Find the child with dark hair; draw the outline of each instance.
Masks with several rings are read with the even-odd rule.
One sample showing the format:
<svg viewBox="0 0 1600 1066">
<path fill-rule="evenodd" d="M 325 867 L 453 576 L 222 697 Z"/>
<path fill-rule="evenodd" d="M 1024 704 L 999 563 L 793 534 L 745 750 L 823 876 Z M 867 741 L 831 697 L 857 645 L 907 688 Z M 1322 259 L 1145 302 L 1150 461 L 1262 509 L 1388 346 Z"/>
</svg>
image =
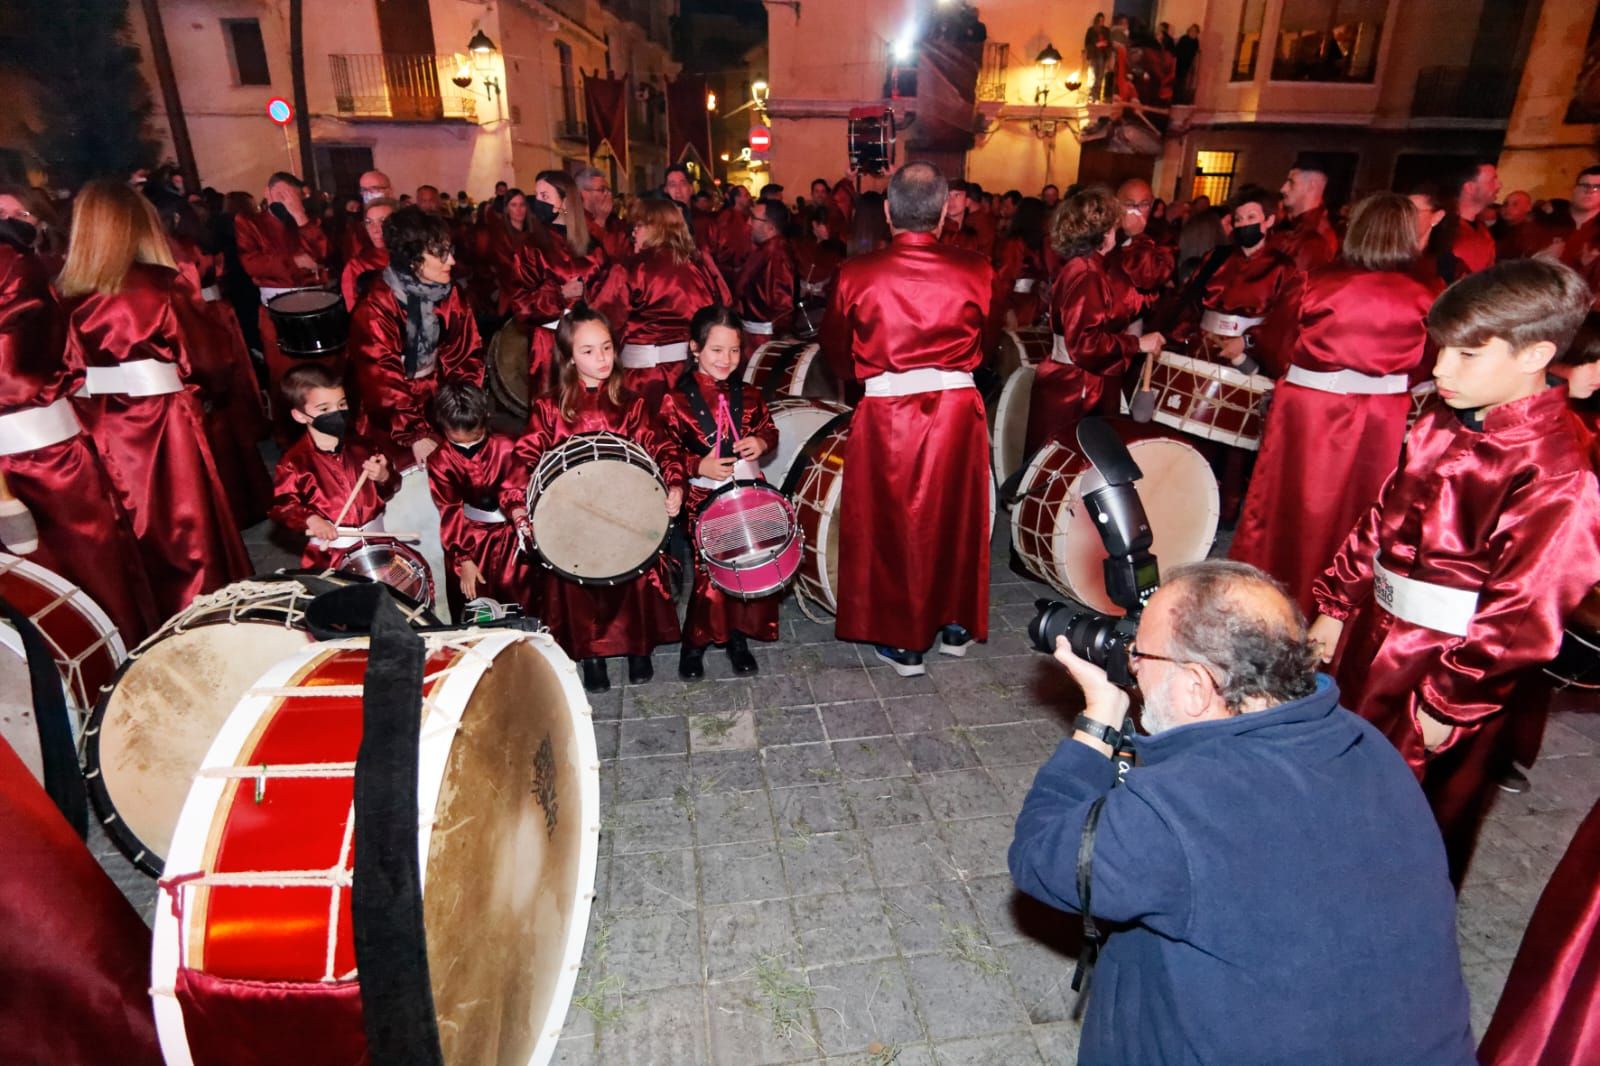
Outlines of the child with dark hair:
<svg viewBox="0 0 1600 1066">
<path fill-rule="evenodd" d="M 1567 388 L 1549 385 L 1546 370 L 1579 330 L 1592 298 L 1581 278 L 1565 266 L 1540 260 L 1514 260 L 1468 276 L 1444 291 L 1427 315 L 1428 330 L 1439 351 L 1433 374 L 1442 404 L 1425 413 L 1409 432 L 1398 468 L 1312 588 L 1320 616 L 1310 629 L 1335 667 L 1345 704 L 1383 730 L 1416 771 L 1443 830 L 1453 879 L 1459 887 L 1502 760 L 1501 741 L 1515 687 L 1560 649 L 1563 621 L 1600 579 L 1600 499 L 1586 433 L 1567 405 Z"/>
<path fill-rule="evenodd" d="M 735 374 L 741 359 L 740 317 L 721 304 L 703 307 L 690 322 L 692 366 L 664 397 L 661 417 L 665 429 L 685 452 L 691 474 L 687 502 L 693 516 L 714 491 L 736 479 L 759 478 L 755 460 L 777 445 L 777 430 L 757 388 L 740 383 Z M 778 594 L 747 601 L 730 596 L 715 585 L 697 555 L 680 653 L 679 676 L 690 681 L 703 678 L 703 654 L 710 644 L 725 644 L 735 674 L 755 673 L 758 665 L 747 644 L 746 637 L 772 642 L 778 638 Z"/>
<path fill-rule="evenodd" d="M 560 384 L 555 394 L 534 398 L 526 431 L 516 443 L 514 468 L 501 487 L 501 507 L 532 545 L 538 542 L 527 504 L 528 483 L 542 456 L 574 434 L 608 432 L 635 442 L 652 456 L 668 489 L 665 510 L 672 517 L 682 508 L 684 473 L 681 451 L 661 429 L 644 399 L 622 387 L 609 321 L 581 300 L 571 307 L 555 331 Z M 579 584 L 546 567 L 537 568 L 539 614 L 561 647 L 581 664 L 584 687 L 594 693 L 610 690 L 605 658 L 626 655 L 631 683 L 641 684 L 653 677 L 651 653 L 656 646 L 676 642 L 680 636 L 665 555 L 659 555 L 641 576 L 612 585 Z"/>
<path fill-rule="evenodd" d="M 384 456 L 354 433 L 344 386 L 323 365 L 310 363 L 292 369 L 282 378 L 281 390 L 293 421 L 305 427 L 305 433 L 284 452 L 276 468 L 270 518 L 284 528 L 308 538 L 300 564 L 307 569 L 337 568 L 346 553 L 364 543 L 356 536 L 340 536 L 335 525 L 382 531 L 384 508 L 399 486 Z M 340 514 L 364 471 L 368 477 L 341 520 Z"/>
<path fill-rule="evenodd" d="M 435 424 L 447 443 L 429 458 L 427 468 L 431 495 L 440 515 L 441 541 L 450 577 L 446 591 L 452 618 L 462 618 L 466 602 L 480 597 L 521 606 L 525 614 L 537 615 L 532 565 L 520 551 L 515 529 L 508 521 L 499 500 L 500 488 L 513 473 L 515 442 L 508 436 L 491 432 L 489 425 L 489 398 L 482 388 L 464 382 L 443 385 L 434 401 Z"/>
</svg>

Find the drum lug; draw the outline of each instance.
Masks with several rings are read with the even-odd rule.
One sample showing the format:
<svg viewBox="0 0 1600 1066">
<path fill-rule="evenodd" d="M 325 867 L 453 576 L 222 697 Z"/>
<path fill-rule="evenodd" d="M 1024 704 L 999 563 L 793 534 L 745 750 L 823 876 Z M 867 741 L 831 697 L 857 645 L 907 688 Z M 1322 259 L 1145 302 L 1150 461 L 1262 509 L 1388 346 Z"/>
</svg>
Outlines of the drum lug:
<svg viewBox="0 0 1600 1066">
<path fill-rule="evenodd" d="M 264 764 L 260 766 L 260 773 L 254 777 L 254 803 L 261 804 L 264 800 L 266 785 L 266 772 L 267 768 Z"/>
</svg>

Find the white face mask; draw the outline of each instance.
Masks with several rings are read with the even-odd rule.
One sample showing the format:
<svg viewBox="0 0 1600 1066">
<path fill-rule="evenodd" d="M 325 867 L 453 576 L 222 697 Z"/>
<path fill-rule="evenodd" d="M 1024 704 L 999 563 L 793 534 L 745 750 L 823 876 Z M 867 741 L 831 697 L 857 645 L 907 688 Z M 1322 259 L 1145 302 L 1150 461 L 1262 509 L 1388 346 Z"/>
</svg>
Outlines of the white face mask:
<svg viewBox="0 0 1600 1066">
<path fill-rule="evenodd" d="M 365 204 L 384 197 L 385 193 L 379 189 L 362 189 L 360 192 L 361 201 Z"/>
</svg>

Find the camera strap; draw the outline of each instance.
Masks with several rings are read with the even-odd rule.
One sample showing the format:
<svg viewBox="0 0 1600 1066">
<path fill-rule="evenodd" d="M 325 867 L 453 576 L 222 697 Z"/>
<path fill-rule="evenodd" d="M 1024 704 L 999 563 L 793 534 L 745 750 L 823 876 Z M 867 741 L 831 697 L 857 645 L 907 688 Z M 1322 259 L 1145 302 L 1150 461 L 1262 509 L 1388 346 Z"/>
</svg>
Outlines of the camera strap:
<svg viewBox="0 0 1600 1066">
<path fill-rule="evenodd" d="M 1101 932 L 1092 914 L 1091 895 L 1092 860 L 1098 823 L 1106 798 L 1103 794 L 1091 804 L 1087 814 L 1076 859 L 1076 885 L 1083 926 L 1083 946 L 1071 983 L 1072 990 L 1081 993 L 1074 1010 L 1075 1017 L 1080 1017 L 1092 980 L 1092 972 L 1101 947 L 1107 936 Z"/>
</svg>

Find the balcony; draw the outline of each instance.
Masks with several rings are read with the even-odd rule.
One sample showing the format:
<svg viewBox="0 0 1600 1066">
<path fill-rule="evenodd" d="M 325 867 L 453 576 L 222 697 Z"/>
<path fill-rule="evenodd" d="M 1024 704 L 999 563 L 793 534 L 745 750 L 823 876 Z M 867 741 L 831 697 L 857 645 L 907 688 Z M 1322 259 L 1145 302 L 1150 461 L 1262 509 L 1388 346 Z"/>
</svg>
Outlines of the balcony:
<svg viewBox="0 0 1600 1066">
<path fill-rule="evenodd" d="M 1004 43 L 985 42 L 983 50 L 976 92 L 977 102 L 1002 103 L 1006 102 L 1006 81 L 1009 62 L 1009 45 Z"/>
<path fill-rule="evenodd" d="M 1512 112 L 1519 80 L 1516 72 L 1463 66 L 1434 66 L 1419 69 L 1411 106 L 1412 118 L 1438 118 L 1492 120 L 1507 120 Z"/>
<path fill-rule="evenodd" d="M 558 118 L 555 122 L 555 137 L 557 141 L 568 142 L 578 144 L 587 144 L 587 131 L 585 123 L 575 118 Z"/>
<path fill-rule="evenodd" d="M 464 62 L 454 55 L 419 55 L 382 53 L 374 54 L 330 54 L 337 114 L 354 119 L 377 119 L 401 122 L 476 121 L 476 98 L 470 88 L 460 89 L 451 80 Z"/>
</svg>

